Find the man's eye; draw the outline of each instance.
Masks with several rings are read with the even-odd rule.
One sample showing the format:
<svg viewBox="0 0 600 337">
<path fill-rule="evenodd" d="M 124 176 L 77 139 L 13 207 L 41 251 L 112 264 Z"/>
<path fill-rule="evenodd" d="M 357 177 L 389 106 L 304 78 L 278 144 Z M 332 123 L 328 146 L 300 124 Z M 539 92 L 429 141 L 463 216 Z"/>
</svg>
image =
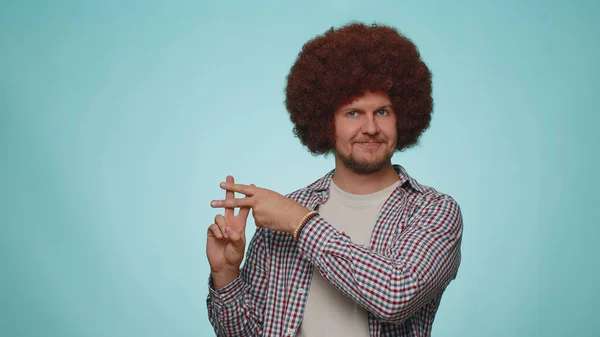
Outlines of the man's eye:
<svg viewBox="0 0 600 337">
<path fill-rule="evenodd" d="M 351 111 L 346 114 L 351 117 L 357 116 L 358 113 L 355 111 Z"/>
<path fill-rule="evenodd" d="M 384 109 L 380 110 L 379 109 L 378 114 L 384 116 L 388 114 L 388 111 Z"/>
</svg>

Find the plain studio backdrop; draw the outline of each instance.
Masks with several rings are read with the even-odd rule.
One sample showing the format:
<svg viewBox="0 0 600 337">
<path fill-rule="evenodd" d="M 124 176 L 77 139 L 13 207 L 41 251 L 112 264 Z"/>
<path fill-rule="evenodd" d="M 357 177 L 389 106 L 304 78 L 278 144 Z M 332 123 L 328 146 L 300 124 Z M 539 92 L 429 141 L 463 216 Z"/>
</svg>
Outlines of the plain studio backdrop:
<svg viewBox="0 0 600 337">
<path fill-rule="evenodd" d="M 162 1 L 16 1 L 0 4 L 0 335 L 10 337 L 214 336 L 205 305 L 209 269 L 205 253 L 206 230 L 218 211 L 209 207 L 210 200 L 225 196 L 218 184 L 230 173 L 241 183 L 253 183 L 285 194 L 312 182 L 333 168 L 333 158 L 312 157 L 292 134 L 292 126 L 283 104 L 285 78 L 304 42 L 329 29 L 353 20 L 393 25 L 415 42 L 433 74 L 435 108 L 432 123 L 418 146 L 392 158 L 420 182 L 452 195 L 461 205 L 464 218 L 463 259 L 458 276 L 445 293 L 433 329 L 433 336 L 600 336 L 600 320 L 597 316 L 600 297 L 598 182 L 598 103 L 600 67 L 600 6 L 597 1 L 315 1 L 258 1 Z M 254 222 L 249 222 L 248 237 L 254 233 Z"/>
</svg>

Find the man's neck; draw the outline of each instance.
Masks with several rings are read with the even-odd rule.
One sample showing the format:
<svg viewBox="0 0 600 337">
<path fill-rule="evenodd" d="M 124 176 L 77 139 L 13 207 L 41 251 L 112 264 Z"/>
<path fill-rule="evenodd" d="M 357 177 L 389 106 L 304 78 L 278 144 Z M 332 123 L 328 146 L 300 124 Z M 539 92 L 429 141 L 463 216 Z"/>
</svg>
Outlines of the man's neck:
<svg viewBox="0 0 600 337">
<path fill-rule="evenodd" d="M 334 182 L 339 188 L 348 193 L 355 194 L 369 194 L 374 193 L 392 185 L 395 182 L 399 180 L 398 174 L 394 169 L 391 163 L 376 173 L 368 174 L 359 174 L 347 168 L 342 164 L 336 162 L 336 169 L 332 178 Z"/>
</svg>

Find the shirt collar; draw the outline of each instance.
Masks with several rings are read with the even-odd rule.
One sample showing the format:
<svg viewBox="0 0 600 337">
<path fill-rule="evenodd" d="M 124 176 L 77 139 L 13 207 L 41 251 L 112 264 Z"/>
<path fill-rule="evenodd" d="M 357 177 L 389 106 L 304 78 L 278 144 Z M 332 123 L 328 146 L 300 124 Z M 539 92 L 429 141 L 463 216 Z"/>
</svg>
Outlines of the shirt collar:
<svg viewBox="0 0 600 337">
<path fill-rule="evenodd" d="M 398 173 L 399 177 L 399 186 L 405 189 L 408 187 L 410 187 L 417 191 L 421 193 L 425 192 L 424 186 L 418 183 L 415 179 L 411 177 L 401 165 L 395 164 L 393 166 L 394 170 Z M 325 176 L 317 180 L 311 184 L 307 186 L 307 189 L 316 192 L 321 192 L 326 191 L 329 189 L 332 177 L 335 172 L 335 168 L 329 172 Z"/>
</svg>

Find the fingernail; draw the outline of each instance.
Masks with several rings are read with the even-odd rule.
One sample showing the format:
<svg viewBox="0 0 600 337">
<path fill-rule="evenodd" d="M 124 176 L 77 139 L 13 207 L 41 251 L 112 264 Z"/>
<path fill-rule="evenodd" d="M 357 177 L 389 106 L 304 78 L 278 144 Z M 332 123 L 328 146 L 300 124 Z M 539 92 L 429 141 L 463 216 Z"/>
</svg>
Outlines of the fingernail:
<svg viewBox="0 0 600 337">
<path fill-rule="evenodd" d="M 217 206 L 217 202 L 216 201 L 212 201 L 211 204 L 212 207 L 216 207 Z"/>
</svg>

